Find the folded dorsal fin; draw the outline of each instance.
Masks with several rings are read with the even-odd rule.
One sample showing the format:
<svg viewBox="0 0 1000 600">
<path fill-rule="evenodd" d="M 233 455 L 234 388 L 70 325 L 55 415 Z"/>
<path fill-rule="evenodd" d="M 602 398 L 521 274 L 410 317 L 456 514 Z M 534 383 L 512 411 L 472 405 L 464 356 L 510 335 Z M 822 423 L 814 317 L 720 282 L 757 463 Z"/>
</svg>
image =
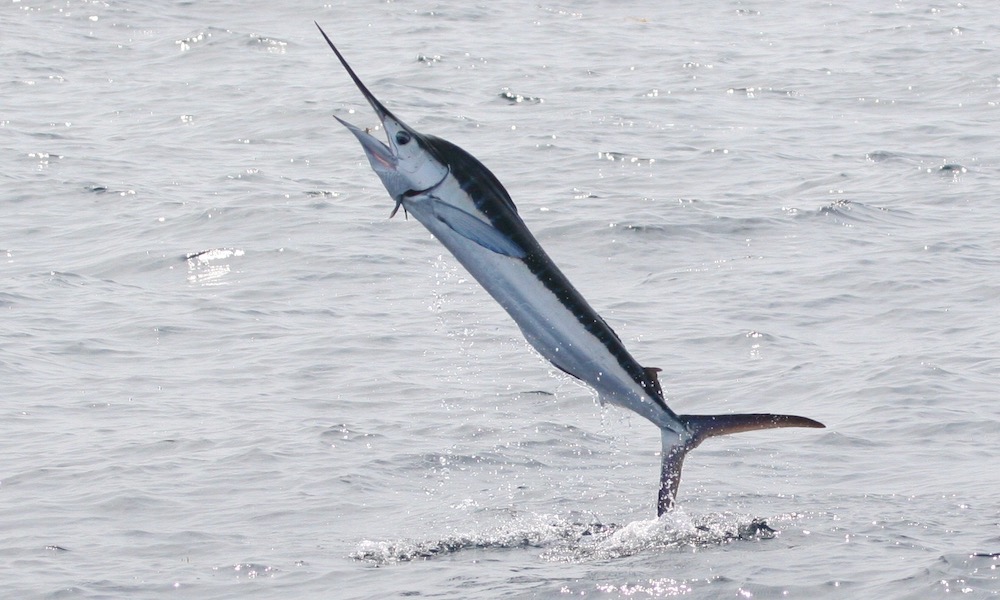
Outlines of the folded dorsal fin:
<svg viewBox="0 0 1000 600">
<path fill-rule="evenodd" d="M 645 376 L 643 383 L 643 387 L 649 391 L 651 396 L 654 396 L 657 400 L 665 405 L 665 400 L 661 385 L 658 378 L 658 373 L 662 371 L 662 369 L 654 367 L 644 367 L 643 369 Z"/>
</svg>

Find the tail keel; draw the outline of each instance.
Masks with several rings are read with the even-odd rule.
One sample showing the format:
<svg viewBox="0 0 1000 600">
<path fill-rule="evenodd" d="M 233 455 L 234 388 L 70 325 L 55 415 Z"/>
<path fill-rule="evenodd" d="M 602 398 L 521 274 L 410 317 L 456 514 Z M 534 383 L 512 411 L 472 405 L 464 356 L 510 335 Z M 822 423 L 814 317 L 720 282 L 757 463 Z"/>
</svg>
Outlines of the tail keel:
<svg viewBox="0 0 1000 600">
<path fill-rule="evenodd" d="M 658 515 L 662 515 L 674 506 L 684 459 L 687 453 L 707 438 L 736 433 L 774 428 L 793 427 L 824 428 L 823 424 L 808 418 L 789 415 L 761 414 L 733 414 L 731 415 L 678 415 L 686 430 L 683 434 L 667 429 L 661 429 L 662 449 L 661 480 L 658 496 Z"/>
</svg>

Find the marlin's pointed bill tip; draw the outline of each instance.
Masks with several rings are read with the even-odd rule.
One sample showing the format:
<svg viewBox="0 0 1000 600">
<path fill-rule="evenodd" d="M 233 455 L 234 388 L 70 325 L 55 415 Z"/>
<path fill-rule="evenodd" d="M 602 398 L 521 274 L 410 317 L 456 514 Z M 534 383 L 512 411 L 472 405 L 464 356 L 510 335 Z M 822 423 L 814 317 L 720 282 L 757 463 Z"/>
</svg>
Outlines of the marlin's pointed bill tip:
<svg viewBox="0 0 1000 600">
<path fill-rule="evenodd" d="M 334 47 L 332 42 L 321 26 L 320 26 L 318 22 L 314 20 L 314 23 L 321 34 L 330 46 L 332 48 Z"/>
</svg>

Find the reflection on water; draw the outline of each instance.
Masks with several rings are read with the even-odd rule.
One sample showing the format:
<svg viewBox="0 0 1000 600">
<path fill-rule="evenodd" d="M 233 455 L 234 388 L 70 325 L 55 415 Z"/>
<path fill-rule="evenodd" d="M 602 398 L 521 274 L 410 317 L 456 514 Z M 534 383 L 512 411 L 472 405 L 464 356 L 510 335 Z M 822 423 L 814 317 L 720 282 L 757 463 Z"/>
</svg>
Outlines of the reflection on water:
<svg viewBox="0 0 1000 600">
<path fill-rule="evenodd" d="M 242 257 L 245 253 L 242 249 L 232 248 L 217 248 L 203 251 L 187 255 L 188 273 L 188 278 L 189 283 L 207 286 L 225 285 L 229 282 L 222 280 L 233 271 L 230 259 L 236 257 Z M 236 269 L 236 273 L 241 272 Z"/>
</svg>

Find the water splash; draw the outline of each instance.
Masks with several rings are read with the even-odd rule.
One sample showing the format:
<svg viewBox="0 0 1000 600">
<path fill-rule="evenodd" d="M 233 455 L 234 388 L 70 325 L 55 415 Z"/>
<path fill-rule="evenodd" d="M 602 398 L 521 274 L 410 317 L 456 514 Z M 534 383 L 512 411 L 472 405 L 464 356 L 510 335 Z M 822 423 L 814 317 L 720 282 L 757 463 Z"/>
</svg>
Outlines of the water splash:
<svg viewBox="0 0 1000 600">
<path fill-rule="evenodd" d="M 691 517 L 679 509 L 658 519 L 635 521 L 625 525 L 605 524 L 598 521 L 580 522 L 549 515 L 515 516 L 504 522 L 478 530 L 448 535 L 434 540 L 408 540 L 362 541 L 350 556 L 356 560 L 382 565 L 426 559 L 472 550 L 481 551 L 515 549 L 538 549 L 542 560 L 558 562 L 572 562 L 620 558 L 648 552 L 658 552 L 718 545 L 738 540 L 756 540 L 773 538 L 777 532 L 766 524 L 764 519 L 729 513 L 715 513 Z"/>
</svg>

